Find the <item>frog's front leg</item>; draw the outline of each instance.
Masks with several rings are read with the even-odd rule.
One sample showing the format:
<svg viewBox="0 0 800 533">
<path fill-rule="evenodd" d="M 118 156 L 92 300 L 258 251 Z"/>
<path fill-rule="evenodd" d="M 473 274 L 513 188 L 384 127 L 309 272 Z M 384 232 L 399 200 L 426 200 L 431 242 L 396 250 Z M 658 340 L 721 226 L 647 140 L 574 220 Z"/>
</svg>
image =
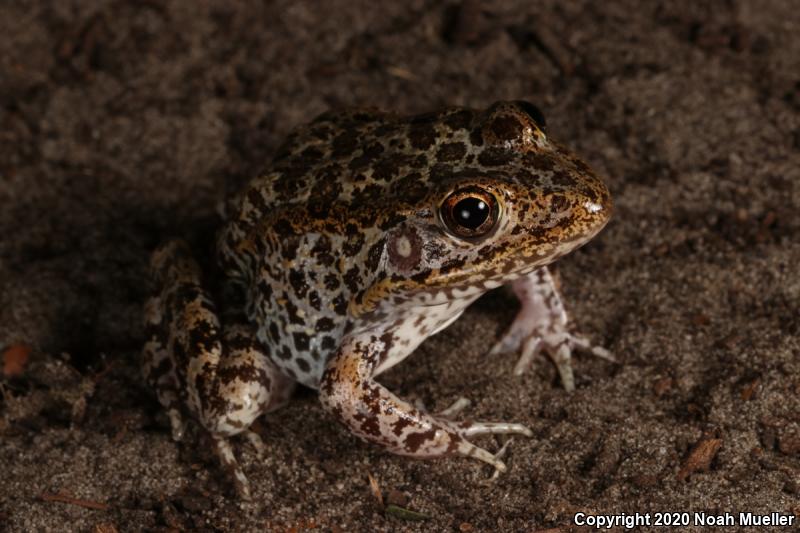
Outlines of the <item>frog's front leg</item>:
<svg viewBox="0 0 800 533">
<path fill-rule="evenodd" d="M 544 351 L 552 360 L 556 366 L 565 389 L 571 392 L 575 388 L 571 360 L 572 349 L 579 349 L 613 362 L 615 359 L 609 351 L 599 346 L 594 346 L 587 338 L 568 332 L 568 317 L 558 290 L 552 277 L 547 268 L 543 267 L 522 278 L 514 281 L 511 285 L 513 291 L 521 302 L 521 308 L 514 321 L 504 335 L 491 350 L 489 354 L 522 351 L 514 370 L 515 375 L 522 375 L 530 366 L 533 359 L 539 352 Z"/>
<path fill-rule="evenodd" d="M 421 458 L 431 458 L 457 454 L 481 460 L 491 465 L 497 470 L 503 472 L 506 468 L 503 462 L 489 452 L 467 441 L 467 437 L 489 434 L 520 434 L 531 437 L 533 432 L 521 424 L 505 423 L 456 422 L 436 417 L 421 411 L 397 397 L 373 379 L 373 373 L 380 359 L 390 351 L 402 348 L 394 342 L 391 334 L 366 335 L 347 337 L 334 357 L 329 361 L 320 386 L 320 398 L 323 406 L 355 434 L 363 439 L 380 445 L 393 453 Z"/>
<path fill-rule="evenodd" d="M 240 497 L 249 498 L 249 484 L 233 453 L 228 437 L 244 432 L 256 446 L 260 440 L 248 428 L 257 417 L 286 403 L 293 387 L 293 382 L 281 374 L 268 357 L 265 346 L 258 342 L 252 327 L 243 323 L 221 324 L 214 302 L 201 283 L 201 271 L 184 243 L 176 241 L 163 246 L 153 254 L 151 262 L 156 286 L 156 295 L 148 301 L 146 312 L 148 339 L 143 351 L 143 371 L 146 379 L 155 390 L 160 401 L 168 411 L 173 428 L 173 437 L 178 441 L 184 432 L 180 412 L 188 411 L 209 431 L 221 461 L 233 475 Z"/>
</svg>

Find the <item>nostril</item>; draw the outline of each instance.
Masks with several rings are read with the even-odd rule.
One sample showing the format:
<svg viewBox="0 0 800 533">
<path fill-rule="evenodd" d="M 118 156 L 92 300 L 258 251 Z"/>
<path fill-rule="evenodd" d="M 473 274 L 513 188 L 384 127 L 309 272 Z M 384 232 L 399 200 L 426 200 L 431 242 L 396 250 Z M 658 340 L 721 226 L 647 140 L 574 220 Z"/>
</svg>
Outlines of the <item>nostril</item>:
<svg viewBox="0 0 800 533">
<path fill-rule="evenodd" d="M 528 115 L 543 132 L 546 128 L 546 122 L 544 114 L 538 107 L 531 103 L 523 100 L 518 100 L 513 102 Z"/>
</svg>

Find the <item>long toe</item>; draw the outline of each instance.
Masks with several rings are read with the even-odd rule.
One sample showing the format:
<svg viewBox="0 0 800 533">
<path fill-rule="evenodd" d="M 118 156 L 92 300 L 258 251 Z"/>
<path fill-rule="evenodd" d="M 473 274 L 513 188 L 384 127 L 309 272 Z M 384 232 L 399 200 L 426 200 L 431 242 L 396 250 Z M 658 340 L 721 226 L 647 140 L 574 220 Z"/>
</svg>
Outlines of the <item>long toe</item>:
<svg viewBox="0 0 800 533">
<path fill-rule="evenodd" d="M 457 453 L 462 456 L 474 458 L 491 465 L 499 472 L 504 473 L 507 469 L 504 463 L 493 454 L 484 449 L 477 446 L 463 439 L 459 444 L 457 449 Z"/>
<path fill-rule="evenodd" d="M 533 437 L 533 432 L 523 424 L 499 422 L 495 423 L 482 423 L 472 422 L 470 423 L 463 423 L 458 433 L 465 437 L 470 437 L 489 434 L 516 434 L 523 435 L 527 437 Z"/>
<path fill-rule="evenodd" d="M 581 335 L 570 334 L 569 338 L 571 343 L 576 349 L 614 363 L 618 362 L 614 355 L 607 349 L 601 346 L 593 345 L 589 339 Z"/>
</svg>

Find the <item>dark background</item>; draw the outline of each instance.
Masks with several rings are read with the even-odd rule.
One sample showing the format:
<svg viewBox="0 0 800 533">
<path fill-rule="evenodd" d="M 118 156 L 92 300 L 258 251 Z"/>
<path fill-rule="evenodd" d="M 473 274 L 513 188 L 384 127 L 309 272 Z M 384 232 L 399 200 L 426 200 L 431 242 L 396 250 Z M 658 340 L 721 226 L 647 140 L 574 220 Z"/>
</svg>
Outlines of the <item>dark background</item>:
<svg viewBox="0 0 800 533">
<path fill-rule="evenodd" d="M 642 2 L 638 1 L 369 2 L 149 1 L 3 1 L 0 5 L 0 348 L 33 349 L 24 373 L 0 381 L 0 522 L 10 530 L 182 528 L 320 528 L 324 530 L 569 530 L 574 512 L 800 512 L 800 191 L 800 12 L 795 1 Z M 213 235 L 216 202 L 263 169 L 288 130 L 332 106 L 371 105 L 412 113 L 450 105 L 486 106 L 497 99 L 530 99 L 545 111 L 551 136 L 572 147 L 605 177 L 616 200 L 615 219 L 591 244 L 559 262 L 564 291 L 576 327 L 614 351 L 620 365 L 578 355 L 575 364 L 578 391 L 566 394 L 545 358 L 523 379 L 510 375 L 517 356 L 487 357 L 485 353 L 515 313 L 516 303 L 504 293 L 491 293 L 382 380 L 398 394 L 441 410 L 462 394 L 475 402 L 466 417 L 524 422 L 536 433 L 533 439 L 515 438 L 506 457 L 510 472 L 488 484 L 490 469 L 468 460 L 417 461 L 390 455 L 358 441 L 324 415 L 312 391 L 299 391 L 291 405 L 256 425 L 268 448 L 261 462 L 243 442 L 236 445 L 255 492 L 253 503 L 239 505 L 202 434 L 174 444 L 162 412 L 140 378 L 141 306 L 147 290 L 146 263 L 150 249 L 169 235 L 185 235 L 200 243 Z M 369 491 L 368 474 L 374 477 L 386 497 L 429 518 L 418 523 L 387 515 Z M 52 494 L 101 504 L 99 510 L 50 500 Z M 484 438 L 479 444 L 496 451 L 502 442 Z"/>
</svg>

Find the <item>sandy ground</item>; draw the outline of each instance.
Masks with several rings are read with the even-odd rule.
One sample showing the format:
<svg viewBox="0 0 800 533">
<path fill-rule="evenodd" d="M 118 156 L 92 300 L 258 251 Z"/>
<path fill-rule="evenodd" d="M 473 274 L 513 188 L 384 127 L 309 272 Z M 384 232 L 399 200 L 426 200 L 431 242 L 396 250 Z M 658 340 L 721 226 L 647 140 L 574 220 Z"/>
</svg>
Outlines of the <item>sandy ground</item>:
<svg viewBox="0 0 800 533">
<path fill-rule="evenodd" d="M 0 380 L 0 524 L 9 531 L 264 530 L 375 531 L 572 531 L 574 513 L 746 512 L 800 514 L 800 39 L 800 12 L 794 2 L 731 1 L 714 3 L 613 1 L 395 2 L 300 2 L 9 0 L 0 3 L 0 345 L 8 367 L 27 347 L 33 350 L 23 372 Z M 199 243 L 213 235 L 216 201 L 264 168 L 287 130 L 332 106 L 370 105 L 417 113 L 450 104 L 485 106 L 498 99 L 533 100 L 546 112 L 551 135 L 571 146 L 607 178 L 616 202 L 616 216 L 599 238 L 559 263 L 565 293 L 576 327 L 613 350 L 620 364 L 579 356 L 575 361 L 578 391 L 565 393 L 546 359 L 521 379 L 510 375 L 516 356 L 486 357 L 486 351 L 514 314 L 517 304 L 503 292 L 488 295 L 383 379 L 398 394 L 439 410 L 463 394 L 475 402 L 467 415 L 478 419 L 519 421 L 533 428 L 534 439 L 515 439 L 507 452 L 508 473 L 492 484 L 489 469 L 467 460 L 417 461 L 390 455 L 356 440 L 324 414 L 311 390 L 299 390 L 290 406 L 257 424 L 269 452 L 260 462 L 243 442 L 236 445 L 256 492 L 252 504 L 237 503 L 203 435 L 196 432 L 180 445 L 171 441 L 167 421 L 137 370 L 148 252 L 167 236 L 184 235 Z M 371 474 L 390 503 L 425 516 L 417 522 L 382 508 L 368 489 Z M 503 442 L 484 438 L 479 443 L 495 451 Z"/>
</svg>

